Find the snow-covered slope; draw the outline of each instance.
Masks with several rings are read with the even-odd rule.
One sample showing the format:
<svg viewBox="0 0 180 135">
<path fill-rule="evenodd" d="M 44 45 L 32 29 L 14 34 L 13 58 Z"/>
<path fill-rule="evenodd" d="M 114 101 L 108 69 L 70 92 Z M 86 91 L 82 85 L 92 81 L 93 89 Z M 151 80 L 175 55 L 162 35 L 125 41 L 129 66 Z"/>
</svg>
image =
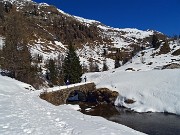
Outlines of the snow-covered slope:
<svg viewBox="0 0 180 135">
<path fill-rule="evenodd" d="M 163 70 L 152 70 L 148 71 L 130 72 L 126 72 L 119 69 L 115 69 L 117 70 L 106 71 L 108 72 L 96 73 L 86 74 L 87 77 L 89 81 L 91 81 L 95 82 L 98 88 L 105 87 L 106 87 L 112 90 L 118 91 L 120 95 L 116 101 L 116 105 L 120 106 L 124 106 L 138 112 L 167 112 L 176 114 L 180 115 L 180 84 L 179 86 L 180 78 L 180 71 L 179 69 Z M 127 99 L 131 99 L 135 101 L 135 103 L 131 104 L 126 103 L 125 100 Z"/>
<path fill-rule="evenodd" d="M 180 56 L 178 55 L 176 56 L 172 55 L 173 52 L 179 49 L 180 49 L 180 44 L 178 44 L 175 42 L 169 42 L 169 45 L 171 49 L 169 53 L 165 54 L 158 54 L 160 50 L 161 49 L 154 50 L 156 49 L 152 48 L 149 47 L 144 50 L 143 50 L 138 53 L 124 65 L 121 67 L 119 68 L 124 71 L 129 68 L 133 68 L 136 71 L 143 70 L 150 70 L 159 68 L 159 69 L 166 65 L 174 63 L 179 64 L 180 64 Z M 100 70 L 102 69 L 104 58 L 102 54 L 103 52 L 103 45 L 95 46 L 94 48 L 90 48 L 88 45 L 84 45 L 83 49 L 81 49 L 77 50 L 77 54 L 79 54 L 82 64 L 85 63 L 85 65 L 89 65 L 88 59 L 92 58 L 95 61 L 99 61 L 98 64 L 100 68 Z M 128 43 L 124 41 L 123 42 L 120 38 L 117 41 L 116 47 L 124 47 L 128 48 Z M 114 69 L 114 60 L 110 58 L 106 58 L 106 62 L 109 69 Z"/>
<path fill-rule="evenodd" d="M 20 5 L 18 6 L 23 6 L 25 3 L 32 2 L 32 0 L 0 0 L 1 1 L 5 2 L 9 2 L 13 4 Z"/>
<path fill-rule="evenodd" d="M 161 33 L 156 31 L 152 31 L 148 30 L 146 31 L 130 28 L 113 28 L 105 25 L 98 21 L 87 19 L 80 17 L 75 16 L 68 14 L 57 8 L 49 5 L 45 3 L 37 3 L 30 0 L 11 0 L 9 1 L 17 6 L 19 11 L 21 10 L 31 22 L 28 23 L 29 30 L 33 30 L 28 33 L 34 33 L 29 35 L 30 38 L 29 45 L 32 55 L 43 55 L 43 62 L 50 58 L 56 58 L 60 53 L 65 54 L 67 50 L 67 45 L 71 39 L 77 48 L 77 53 L 80 58 L 82 65 L 89 67 L 90 60 L 96 61 L 101 71 L 103 65 L 103 61 L 106 60 L 109 69 L 114 69 L 114 61 L 117 49 L 120 49 L 121 52 L 129 53 L 131 55 L 133 50 L 136 54 L 137 53 L 136 49 L 142 46 L 147 47 L 147 48 L 151 46 L 151 39 L 153 34 L 158 34 L 165 37 L 167 37 Z M 144 54 L 148 57 L 145 61 L 156 61 L 157 56 L 153 59 L 151 59 L 152 51 L 148 50 L 148 55 Z M 170 52 L 167 56 L 171 59 L 174 59 Z M 105 49 L 107 53 L 106 56 L 102 54 Z M 123 58 L 120 62 L 125 61 L 126 58 Z M 67 31 L 71 31 L 68 35 Z M 138 59 L 136 55 L 136 57 L 132 59 Z M 174 43 L 171 43 L 172 48 Z M 53 28 L 55 24 L 56 28 Z M 2 0 L 7 1 L 9 0 Z"/>
<path fill-rule="evenodd" d="M 65 106 L 55 106 L 39 98 L 40 91 L 28 91 L 34 89 L 27 84 L 25 84 L 9 78 L 0 76 L 0 135 L 25 135 L 29 134 L 34 135 L 76 135 L 118 135 L 139 135 L 143 134 L 127 127 L 119 124 L 108 121 L 102 118 L 98 117 L 87 116 L 73 109 L 78 106 L 63 105 Z"/>
<path fill-rule="evenodd" d="M 125 71 L 126 70 L 130 68 L 131 68 L 136 71 L 145 71 L 155 69 L 161 69 L 165 66 L 169 64 L 180 64 L 180 56 L 175 56 L 171 54 L 176 50 L 180 49 L 180 44 L 179 44 L 176 42 L 170 42 L 169 46 L 171 49 L 169 53 L 165 54 L 159 54 L 160 49 L 155 50 L 154 48 L 149 48 L 139 52 L 138 54 L 133 57 L 131 61 L 127 62 L 126 64 L 119 68 L 119 70 Z"/>
<path fill-rule="evenodd" d="M 19 2 L 17 3 L 24 2 L 31 2 L 33 0 L 0 0 L 1 1 L 7 1 L 12 3 L 15 2 Z"/>
</svg>

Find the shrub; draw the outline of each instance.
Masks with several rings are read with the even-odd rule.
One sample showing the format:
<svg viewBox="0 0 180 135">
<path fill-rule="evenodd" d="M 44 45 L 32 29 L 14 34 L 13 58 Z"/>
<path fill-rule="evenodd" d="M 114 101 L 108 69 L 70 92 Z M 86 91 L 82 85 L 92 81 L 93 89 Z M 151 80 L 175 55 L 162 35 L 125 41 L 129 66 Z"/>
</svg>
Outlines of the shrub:
<svg viewBox="0 0 180 135">
<path fill-rule="evenodd" d="M 175 56 L 176 56 L 180 55 L 180 49 L 178 49 L 171 54 Z"/>
<path fill-rule="evenodd" d="M 159 54 L 168 54 L 166 53 L 170 52 L 170 48 L 168 43 L 166 42 L 162 45 L 164 46 L 161 46 Z"/>
</svg>

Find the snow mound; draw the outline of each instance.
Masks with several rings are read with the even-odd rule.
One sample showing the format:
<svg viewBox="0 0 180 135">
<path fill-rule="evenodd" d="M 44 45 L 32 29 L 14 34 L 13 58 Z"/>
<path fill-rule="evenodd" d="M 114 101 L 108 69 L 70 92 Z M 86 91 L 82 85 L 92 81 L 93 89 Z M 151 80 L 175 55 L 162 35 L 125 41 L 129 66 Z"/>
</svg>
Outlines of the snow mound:
<svg viewBox="0 0 180 135">
<path fill-rule="evenodd" d="M 112 90 L 118 91 L 120 95 L 117 99 L 115 103 L 115 105 L 120 106 L 124 106 L 138 112 L 167 112 L 176 114 L 180 115 L 180 101 L 179 103 L 180 95 L 180 84 L 179 86 L 180 78 L 180 71 L 179 69 L 169 70 L 152 70 L 148 71 L 130 72 L 120 71 L 122 70 L 118 69 L 117 70 L 100 73 L 98 73 L 86 74 L 88 80 L 90 81 L 94 81 L 96 84 L 98 88 L 105 87 L 106 87 Z M 135 103 L 131 104 L 124 102 L 128 99 L 132 99 L 131 100 L 135 101 Z"/>
</svg>

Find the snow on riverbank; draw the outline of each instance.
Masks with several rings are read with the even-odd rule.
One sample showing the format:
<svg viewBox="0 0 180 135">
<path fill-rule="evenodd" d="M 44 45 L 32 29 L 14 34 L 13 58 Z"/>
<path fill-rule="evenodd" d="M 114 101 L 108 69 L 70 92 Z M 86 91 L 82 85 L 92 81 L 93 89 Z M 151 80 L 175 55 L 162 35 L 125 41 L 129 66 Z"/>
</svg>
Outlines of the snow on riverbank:
<svg viewBox="0 0 180 135">
<path fill-rule="evenodd" d="M 144 134 L 139 132 L 122 125 L 106 120 L 100 117 L 94 117 L 85 115 L 75 110 L 79 109 L 78 106 L 67 105 L 59 106 L 55 106 L 39 98 L 40 91 L 30 91 L 26 89 L 31 87 L 30 85 L 22 83 L 7 77 L 0 76 L 0 135 L 28 135 L 26 134 L 35 135 L 93 135 L 122 135 L 139 135 Z"/>
<path fill-rule="evenodd" d="M 120 95 L 116 101 L 115 104 L 119 106 L 124 106 L 138 112 L 167 112 L 176 114 L 180 115 L 180 71 L 179 69 L 169 70 L 153 70 L 147 71 L 131 72 L 127 72 L 120 70 L 122 69 L 117 69 L 117 70 L 98 73 L 96 73 L 86 74 L 87 77 L 89 81 L 94 81 L 96 84 L 98 88 L 105 87 L 106 87 L 112 90 L 119 91 Z M 136 102 L 132 104 L 128 104 L 124 102 L 127 99 L 131 99 L 135 101 L 137 101 Z"/>
</svg>

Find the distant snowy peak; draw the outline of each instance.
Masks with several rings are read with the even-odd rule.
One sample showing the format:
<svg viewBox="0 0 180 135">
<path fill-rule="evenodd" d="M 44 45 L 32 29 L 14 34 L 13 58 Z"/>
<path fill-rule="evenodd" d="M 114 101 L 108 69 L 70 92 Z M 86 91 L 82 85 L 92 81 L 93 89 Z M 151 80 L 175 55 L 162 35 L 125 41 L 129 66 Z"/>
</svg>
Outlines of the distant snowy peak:
<svg viewBox="0 0 180 135">
<path fill-rule="evenodd" d="M 72 17 L 78 21 L 84 24 L 100 24 L 101 22 L 95 20 L 87 19 L 77 16 L 68 14 L 69 13 L 66 13 L 60 9 L 57 9 L 60 13 L 70 17 Z"/>
<path fill-rule="evenodd" d="M 86 19 L 81 17 L 75 16 L 73 16 L 75 19 L 83 23 L 88 24 L 100 24 L 101 22 L 94 20 Z"/>
<path fill-rule="evenodd" d="M 1 1 L 13 3 L 15 3 L 20 2 L 18 3 L 27 2 L 31 2 L 33 0 L 0 0 Z"/>
<path fill-rule="evenodd" d="M 122 29 L 116 29 L 123 32 L 124 32 L 128 33 L 126 35 L 126 37 L 133 37 L 137 39 L 142 39 L 150 36 L 153 35 L 154 31 L 145 31 L 139 30 L 135 28 L 126 28 Z"/>
<path fill-rule="evenodd" d="M 17 7 L 17 8 L 25 6 L 27 4 L 32 3 L 36 3 L 31 0 L 0 0 L 0 2 L 6 3 L 10 3 L 16 5 Z"/>
</svg>

